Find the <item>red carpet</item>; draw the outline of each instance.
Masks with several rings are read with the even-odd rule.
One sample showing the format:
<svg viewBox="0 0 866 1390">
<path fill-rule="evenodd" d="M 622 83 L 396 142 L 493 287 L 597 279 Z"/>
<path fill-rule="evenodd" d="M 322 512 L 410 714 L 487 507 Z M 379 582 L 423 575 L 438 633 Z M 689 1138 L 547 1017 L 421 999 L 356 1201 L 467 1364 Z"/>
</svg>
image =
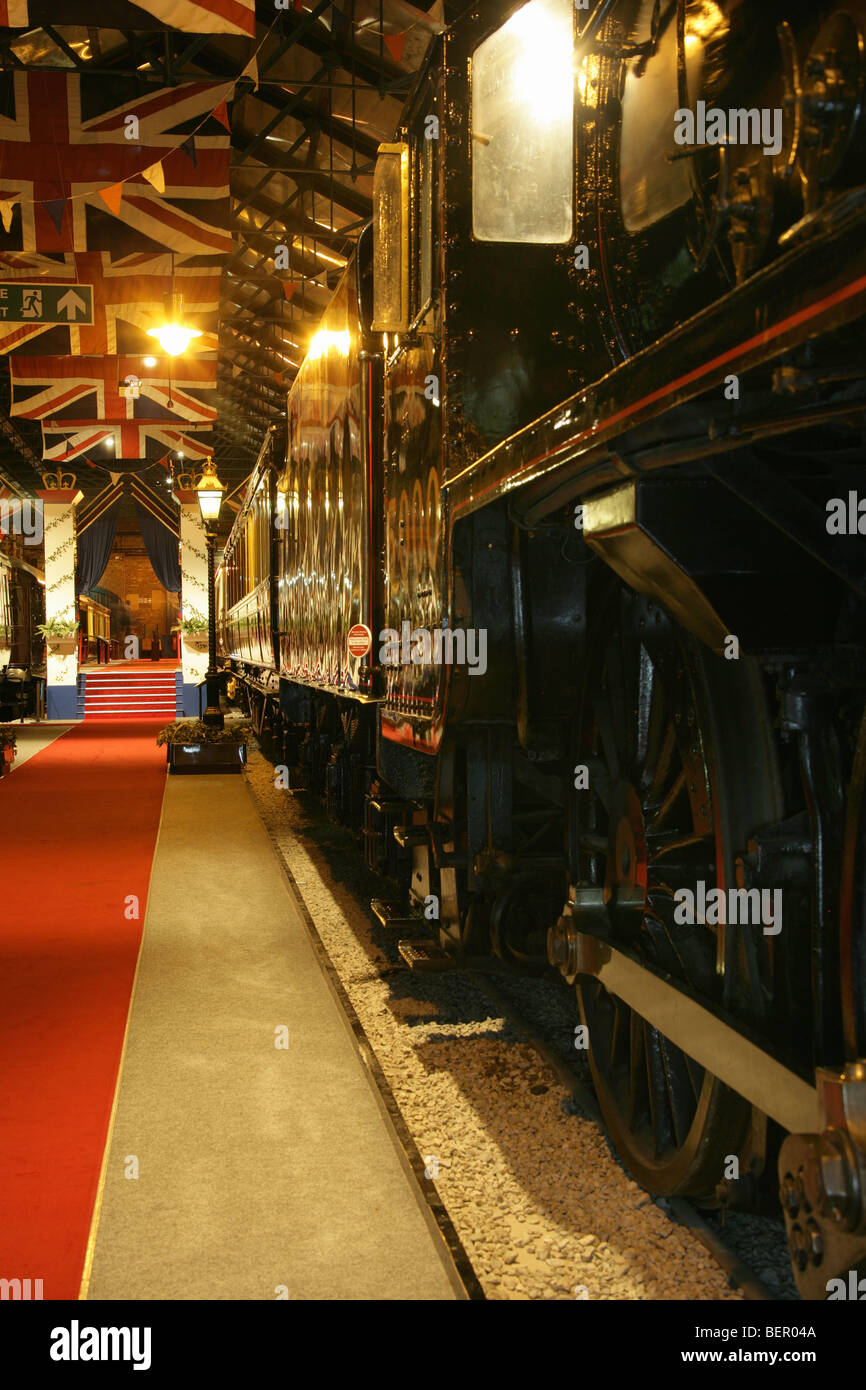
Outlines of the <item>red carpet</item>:
<svg viewBox="0 0 866 1390">
<path fill-rule="evenodd" d="M 0 781 L 0 841 L 3 847 L 3 878 L 0 917 L 0 1278 L 42 1279 L 44 1299 L 77 1299 L 109 1120 L 140 939 L 165 783 L 165 751 L 154 746 L 158 722 L 78 725 Z M 125 899 L 133 894 L 139 898 L 139 920 L 125 919 Z"/>
</svg>

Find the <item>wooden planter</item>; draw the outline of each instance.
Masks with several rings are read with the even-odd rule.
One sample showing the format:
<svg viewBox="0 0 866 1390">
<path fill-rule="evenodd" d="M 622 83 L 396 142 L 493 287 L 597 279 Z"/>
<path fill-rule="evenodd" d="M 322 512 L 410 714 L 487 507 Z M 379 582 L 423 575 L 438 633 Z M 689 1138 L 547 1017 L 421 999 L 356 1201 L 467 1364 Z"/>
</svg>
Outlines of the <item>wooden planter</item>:
<svg viewBox="0 0 866 1390">
<path fill-rule="evenodd" d="M 184 646 L 191 652 L 204 653 L 208 653 L 209 647 L 209 640 L 207 632 L 202 633 L 188 634 L 182 634 Z"/>
<path fill-rule="evenodd" d="M 246 760 L 246 744 L 231 741 L 217 743 L 167 744 L 167 761 L 170 774 L 231 773 L 240 773 Z"/>
<path fill-rule="evenodd" d="M 78 637 L 74 636 L 67 638 L 48 638 L 47 643 L 50 654 L 57 656 L 67 656 L 77 653 L 78 649 Z"/>
</svg>

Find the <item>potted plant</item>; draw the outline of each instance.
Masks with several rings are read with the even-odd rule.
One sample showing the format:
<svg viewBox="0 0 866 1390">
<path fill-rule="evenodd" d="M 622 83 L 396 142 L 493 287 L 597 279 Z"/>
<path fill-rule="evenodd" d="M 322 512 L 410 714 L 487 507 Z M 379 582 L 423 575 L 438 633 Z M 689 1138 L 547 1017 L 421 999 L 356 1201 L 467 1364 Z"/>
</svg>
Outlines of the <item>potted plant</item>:
<svg viewBox="0 0 866 1390">
<path fill-rule="evenodd" d="M 54 655 L 61 656 L 73 654 L 77 651 L 78 639 L 78 623 L 58 617 L 54 617 L 38 625 L 38 630 L 47 642 L 49 651 Z"/>
<path fill-rule="evenodd" d="M 4 776 L 11 770 L 11 766 L 14 760 L 17 748 L 17 742 L 14 730 L 9 726 L 0 725 L 0 777 Z"/>
<path fill-rule="evenodd" d="M 208 619 L 195 609 L 191 608 L 188 615 L 182 619 L 172 631 L 179 631 L 182 635 L 184 644 L 190 651 L 201 652 L 207 652 L 209 645 L 209 626 Z"/>
<path fill-rule="evenodd" d="M 212 772 L 239 773 L 246 760 L 246 743 L 252 732 L 248 724 L 235 721 L 220 727 L 207 724 L 198 719 L 184 719 L 172 723 L 160 730 L 156 741 L 158 746 L 166 745 L 169 773 L 189 773 Z"/>
</svg>

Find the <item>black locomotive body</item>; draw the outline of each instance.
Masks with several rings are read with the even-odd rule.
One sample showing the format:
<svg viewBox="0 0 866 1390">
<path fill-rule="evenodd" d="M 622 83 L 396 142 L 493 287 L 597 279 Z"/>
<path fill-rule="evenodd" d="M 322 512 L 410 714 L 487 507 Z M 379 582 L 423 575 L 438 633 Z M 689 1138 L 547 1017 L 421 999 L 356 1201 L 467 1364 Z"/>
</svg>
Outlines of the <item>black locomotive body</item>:
<svg viewBox="0 0 866 1390">
<path fill-rule="evenodd" d="M 288 443 L 271 435 L 221 570 L 223 658 L 244 681 L 273 759 L 296 766 L 341 817 L 363 828 L 370 864 L 403 881 L 410 905 L 457 962 L 491 953 L 515 969 L 557 968 L 577 993 L 601 1106 L 625 1163 L 651 1190 L 715 1202 L 745 1201 L 777 1154 L 795 1273 L 806 1296 L 824 1298 L 830 1281 L 866 1257 L 866 987 L 866 604 L 864 441 L 866 394 L 866 7 L 858 0 L 602 0 L 589 7 L 548 0 L 516 6 L 486 0 L 434 43 L 392 142 L 379 151 L 372 236 L 364 235 L 288 399 Z"/>
</svg>

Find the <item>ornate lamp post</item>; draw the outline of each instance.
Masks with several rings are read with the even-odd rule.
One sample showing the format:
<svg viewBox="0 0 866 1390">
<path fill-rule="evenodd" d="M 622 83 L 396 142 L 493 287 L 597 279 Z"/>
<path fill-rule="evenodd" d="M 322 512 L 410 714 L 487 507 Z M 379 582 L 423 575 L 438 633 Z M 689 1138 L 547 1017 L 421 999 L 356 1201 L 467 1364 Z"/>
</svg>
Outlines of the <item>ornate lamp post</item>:
<svg viewBox="0 0 866 1390">
<path fill-rule="evenodd" d="M 196 486 L 199 506 L 206 530 L 208 585 L 209 662 L 206 675 L 207 707 L 202 718 L 205 724 L 223 727 L 224 718 L 220 705 L 219 676 L 216 665 L 215 562 L 215 550 L 216 534 L 213 523 L 218 519 L 225 488 L 217 476 L 213 459 L 205 462 L 202 475 Z"/>
</svg>

